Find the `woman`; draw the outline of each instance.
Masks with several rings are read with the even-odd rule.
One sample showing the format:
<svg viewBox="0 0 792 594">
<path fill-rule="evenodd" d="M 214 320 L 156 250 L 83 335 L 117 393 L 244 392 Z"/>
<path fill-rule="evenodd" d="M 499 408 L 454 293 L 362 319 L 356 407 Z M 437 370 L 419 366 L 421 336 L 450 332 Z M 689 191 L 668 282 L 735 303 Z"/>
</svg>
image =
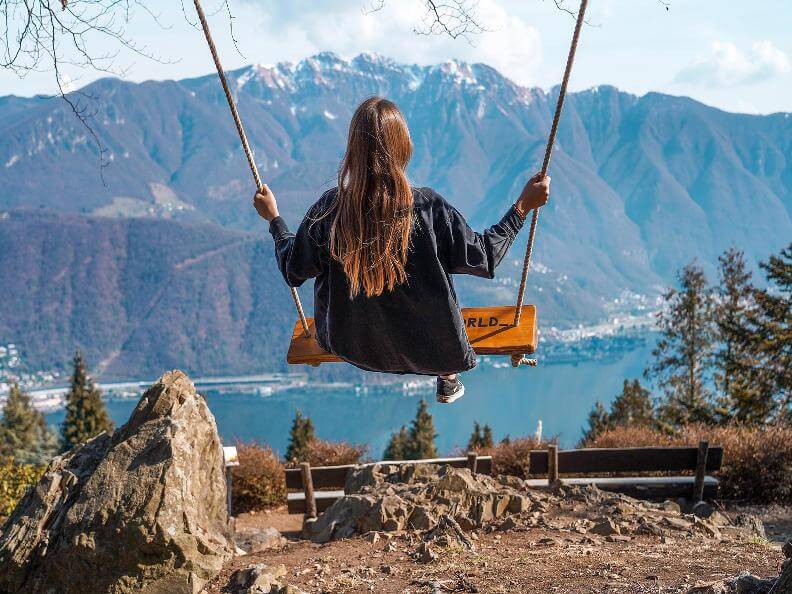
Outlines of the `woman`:
<svg viewBox="0 0 792 594">
<path fill-rule="evenodd" d="M 516 202 L 499 222 L 479 235 L 470 229 L 462 215 L 431 188 L 411 187 L 405 172 L 413 149 L 406 121 L 393 102 L 374 96 L 360 104 L 351 121 L 346 152 L 338 174 L 338 187 L 328 191 L 312 206 L 294 235 L 279 214 L 274 194 L 265 184 L 252 201 L 259 215 L 270 222 L 278 263 L 287 284 L 296 288 L 309 278 L 315 278 L 315 335 L 322 348 L 363 369 L 391 373 L 436 374 L 438 402 L 451 403 L 463 395 L 464 387 L 456 374 L 474 368 L 477 358 L 468 340 L 453 285 L 451 274 L 469 274 L 491 279 L 522 226 L 527 212 L 548 202 L 550 178 L 537 175 L 529 180 Z"/>
</svg>

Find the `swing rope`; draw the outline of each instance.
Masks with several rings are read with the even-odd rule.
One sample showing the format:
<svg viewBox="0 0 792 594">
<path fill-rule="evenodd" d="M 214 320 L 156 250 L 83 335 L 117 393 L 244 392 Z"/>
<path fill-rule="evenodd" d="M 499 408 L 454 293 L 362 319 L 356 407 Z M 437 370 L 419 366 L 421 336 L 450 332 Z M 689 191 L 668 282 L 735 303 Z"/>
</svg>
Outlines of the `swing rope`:
<svg viewBox="0 0 792 594">
<path fill-rule="evenodd" d="M 223 69 L 203 10 L 199 0 L 194 0 L 194 4 L 222 86 L 246 157 L 257 188 L 262 188 L 263 184 L 245 131 Z M 310 332 L 307 320 L 296 288 L 290 288 L 293 300 L 306 337 L 310 337 Z"/>
<path fill-rule="evenodd" d="M 257 188 L 261 188 L 263 184 L 250 146 L 216 49 L 200 0 L 194 0 L 194 4 L 222 86 L 246 157 Z M 567 90 L 569 80 L 586 11 L 588 0 L 581 0 L 571 44 L 551 126 L 541 171 L 543 177 L 548 171 Z M 513 325 L 520 325 L 528 272 L 529 272 L 539 215 L 539 208 L 533 210 L 520 284 L 518 292 Z M 290 288 L 293 300 L 306 337 L 310 337 L 309 326 L 299 296 L 295 288 Z M 536 363 L 513 354 L 512 359 L 513 366 L 522 363 L 535 364 Z"/>
<path fill-rule="evenodd" d="M 588 1 L 582 0 L 580 6 L 569 52 L 552 123 L 547 143 L 541 172 L 542 176 L 547 174 L 555 141 L 572 68 Z M 530 267 L 539 215 L 539 208 L 533 210 L 520 284 L 517 298 L 514 322 L 515 326 L 520 324 L 521 315 L 528 272 Z"/>
</svg>

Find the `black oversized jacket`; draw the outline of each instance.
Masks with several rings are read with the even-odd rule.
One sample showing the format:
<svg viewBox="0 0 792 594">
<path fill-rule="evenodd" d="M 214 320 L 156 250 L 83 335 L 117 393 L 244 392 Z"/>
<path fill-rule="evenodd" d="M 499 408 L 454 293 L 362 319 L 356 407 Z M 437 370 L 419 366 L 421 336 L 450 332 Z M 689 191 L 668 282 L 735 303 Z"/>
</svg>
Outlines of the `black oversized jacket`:
<svg viewBox="0 0 792 594">
<path fill-rule="evenodd" d="M 284 220 L 279 216 L 270 223 L 280 269 L 288 285 L 296 288 L 309 278 L 316 278 L 314 303 L 317 340 L 324 349 L 363 369 L 394 373 L 441 374 L 465 371 L 475 367 L 477 357 L 468 341 L 451 277 L 452 274 L 467 274 L 493 279 L 495 269 L 507 253 L 524 221 L 512 206 L 500 221 L 480 234 L 472 231 L 461 214 L 432 188 L 414 188 L 414 221 L 406 267 L 408 281 L 376 297 L 359 296 L 350 300 L 348 281 L 340 263 L 330 257 L 328 245 L 332 215 L 322 217 L 336 198 L 337 189 L 327 191 L 309 211 L 295 235 L 290 233 Z"/>
</svg>

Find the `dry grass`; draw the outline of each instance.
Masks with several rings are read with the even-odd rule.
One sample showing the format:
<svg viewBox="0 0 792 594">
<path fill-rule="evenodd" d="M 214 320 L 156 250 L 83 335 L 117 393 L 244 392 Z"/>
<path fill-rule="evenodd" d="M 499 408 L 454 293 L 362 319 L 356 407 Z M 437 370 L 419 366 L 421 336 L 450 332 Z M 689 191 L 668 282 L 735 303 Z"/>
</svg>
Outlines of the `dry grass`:
<svg viewBox="0 0 792 594">
<path fill-rule="evenodd" d="M 286 492 L 284 468 L 278 457 L 269 446 L 252 443 L 237 443 L 239 466 L 233 469 L 233 504 L 235 512 L 245 512 L 285 504 L 286 500 Z"/>
<path fill-rule="evenodd" d="M 368 450 L 367 446 L 340 441 L 337 442 L 315 439 L 308 445 L 307 460 L 313 466 L 328 466 L 354 464 L 362 462 Z"/>
<path fill-rule="evenodd" d="M 674 434 L 667 434 L 641 427 L 621 427 L 605 432 L 584 447 L 621 447 L 697 445 L 700 440 L 708 440 L 711 445 L 718 445 L 724 447 L 724 461 L 719 476 L 721 483 L 721 496 L 728 499 L 773 503 L 792 503 L 792 426 L 773 426 L 759 427 L 737 426 L 714 427 L 703 425 L 691 425 Z"/>
<path fill-rule="evenodd" d="M 237 443 L 239 466 L 233 469 L 233 504 L 235 512 L 240 513 L 284 505 L 286 503 L 285 466 L 274 451 L 267 444 L 249 443 Z M 328 466 L 360 463 L 367 450 L 366 446 L 315 439 L 311 443 L 308 450 L 308 462 L 313 466 Z"/>
<path fill-rule="evenodd" d="M 489 448 L 483 448 L 478 451 L 479 455 L 490 455 L 493 459 L 493 474 L 513 475 L 522 478 L 527 478 L 529 474 L 528 462 L 530 450 L 546 449 L 548 444 L 556 442 L 555 440 L 547 441 L 538 441 L 532 437 L 521 437 L 497 444 Z"/>
</svg>

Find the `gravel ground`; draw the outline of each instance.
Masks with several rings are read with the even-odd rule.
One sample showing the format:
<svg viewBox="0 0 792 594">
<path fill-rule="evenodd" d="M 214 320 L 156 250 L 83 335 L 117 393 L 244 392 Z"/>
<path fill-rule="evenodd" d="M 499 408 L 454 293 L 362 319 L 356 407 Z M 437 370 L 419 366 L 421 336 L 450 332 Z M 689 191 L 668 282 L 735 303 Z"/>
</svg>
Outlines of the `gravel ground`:
<svg viewBox="0 0 792 594">
<path fill-rule="evenodd" d="M 692 585 L 719 580 L 746 571 L 765 578 L 778 575 L 782 556 L 780 550 L 783 541 L 792 536 L 792 509 L 780 507 L 726 507 L 723 512 L 729 516 L 747 512 L 759 515 L 765 524 L 769 539 L 717 540 L 682 534 L 673 536 L 633 535 L 623 541 L 609 542 L 564 529 L 570 510 L 558 509 L 547 514 L 551 527 L 537 526 L 508 531 L 488 532 L 486 528 L 468 533 L 475 544 L 474 552 L 461 549 L 444 550 L 436 561 L 423 564 L 412 557 L 421 536 L 412 531 L 395 534 L 366 535 L 319 545 L 297 539 L 301 517 L 287 515 L 284 510 L 241 516 L 237 521 L 239 527 L 273 526 L 291 538 L 286 548 L 236 557 L 206 591 L 212 594 L 230 591 L 229 581 L 234 571 L 255 563 L 284 564 L 287 571 L 284 581 L 306 592 L 379 592 L 386 593 L 457 592 L 660 593 L 684 592 Z"/>
</svg>

